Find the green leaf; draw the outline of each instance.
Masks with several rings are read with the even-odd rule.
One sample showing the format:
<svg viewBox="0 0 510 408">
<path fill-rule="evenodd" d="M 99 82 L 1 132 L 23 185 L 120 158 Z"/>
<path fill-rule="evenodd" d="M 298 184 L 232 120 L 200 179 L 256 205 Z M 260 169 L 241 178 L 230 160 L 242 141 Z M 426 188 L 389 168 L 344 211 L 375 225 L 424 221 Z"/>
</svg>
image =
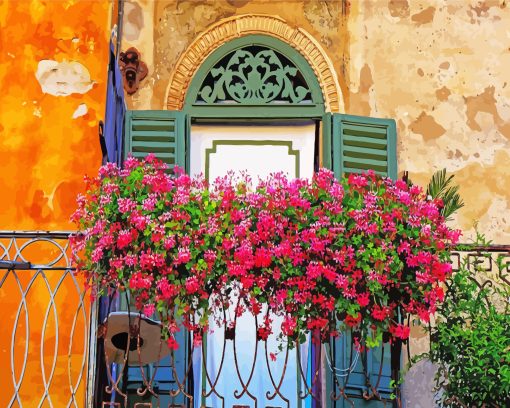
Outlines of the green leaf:
<svg viewBox="0 0 510 408">
<path fill-rule="evenodd" d="M 444 206 L 441 211 L 442 215 L 447 219 L 454 213 L 465 205 L 458 192 L 459 186 L 451 186 L 454 176 L 450 175 L 447 179 L 446 174 L 446 170 L 445 168 L 434 173 L 427 187 L 427 195 L 431 196 L 433 199 L 438 198 L 442 199 Z"/>
</svg>

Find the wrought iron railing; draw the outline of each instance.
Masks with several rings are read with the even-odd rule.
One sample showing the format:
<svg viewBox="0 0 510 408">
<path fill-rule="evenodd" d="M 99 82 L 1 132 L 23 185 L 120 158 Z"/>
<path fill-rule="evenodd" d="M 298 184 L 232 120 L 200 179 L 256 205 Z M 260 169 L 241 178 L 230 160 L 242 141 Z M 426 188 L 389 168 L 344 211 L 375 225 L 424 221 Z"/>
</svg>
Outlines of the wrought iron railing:
<svg viewBox="0 0 510 408">
<path fill-rule="evenodd" d="M 467 259 L 468 267 L 473 268 L 478 268 L 478 271 L 482 273 L 485 278 L 497 282 L 510 286 L 510 245 L 482 245 L 460 244 L 456 250 L 452 252 L 453 271 L 458 271 L 462 259 Z M 502 266 L 498 268 L 498 264 Z"/>
<path fill-rule="evenodd" d="M 83 286 L 74 274 L 70 259 L 69 232 L 32 232 L 0 231 L 0 295 L 2 335 L 0 339 L 0 389 L 0 406 L 5 407 L 17 406 L 84 407 L 88 392 L 87 387 L 90 323 L 90 311 L 89 298 L 84 295 Z"/>
<path fill-rule="evenodd" d="M 126 322 L 126 335 L 118 337 L 115 344 L 111 336 L 113 317 L 97 326 L 97 310 L 83 290 L 82 282 L 74 274 L 70 261 L 69 232 L 0 232 L 0 303 L 2 307 L 2 336 L 0 340 L 0 388 L 0 406 L 37 406 L 68 407 L 101 406 L 130 407 L 208 407 L 234 406 L 293 407 L 308 404 L 314 407 L 354 406 L 357 400 L 381 401 L 381 406 L 399 405 L 398 389 L 391 389 L 391 380 L 396 378 L 394 361 L 400 362 L 400 349 L 388 343 L 369 353 L 356 351 L 349 332 L 333 343 L 311 347 L 311 338 L 307 345 L 285 344 L 274 363 L 271 357 L 271 350 L 266 341 L 255 341 L 257 321 L 253 320 L 251 352 L 235 330 L 223 329 L 217 336 L 216 349 L 212 350 L 206 337 L 201 345 L 194 345 L 192 339 L 181 333 L 181 348 L 177 351 L 167 350 L 165 342 L 158 338 L 155 344 L 156 356 L 151 364 L 146 364 L 143 345 L 144 325 L 155 327 L 158 323 L 140 316 L 136 311 L 116 312 L 117 320 Z M 464 256 L 486 271 L 487 279 L 509 285 L 510 246 L 466 247 L 451 254 L 455 270 Z M 107 364 L 99 366 L 95 350 L 97 346 Z M 289 378 L 294 382 L 293 395 L 286 394 L 290 388 L 285 386 Z M 211 359 L 211 352 L 216 352 L 215 364 L 203 364 Z M 265 378 L 262 392 L 258 390 L 261 377 Z"/>
<path fill-rule="evenodd" d="M 131 337 L 129 351 L 125 340 L 117 350 L 117 354 L 108 353 L 107 349 L 112 349 L 115 335 L 109 335 L 108 321 L 103 325 L 100 335 L 104 345 L 106 361 L 111 364 L 114 354 L 118 363 L 115 377 L 111 369 L 107 368 L 108 380 L 106 396 L 103 406 L 130 407 L 234 407 L 258 407 L 289 408 L 310 406 L 319 407 L 355 406 L 355 400 L 379 400 L 391 407 L 391 365 L 390 358 L 393 346 L 386 342 L 379 348 L 368 352 L 355 349 L 349 332 L 339 341 L 311 346 L 311 339 L 304 345 L 294 342 L 284 344 L 279 363 L 272 361 L 269 341 L 256 339 L 257 318 L 253 318 L 251 330 L 244 324 L 242 334 L 237 331 L 238 321 L 232 329 L 223 327 L 213 333 L 216 337 L 215 364 L 207 355 L 211 353 L 210 340 L 206 338 L 196 347 L 192 340 L 179 343 L 188 349 L 176 351 L 168 350 L 164 341 L 159 338 L 151 343 L 151 350 L 158 350 L 154 363 L 147 365 L 143 363 L 148 338 L 141 329 L 148 318 L 133 311 L 111 314 L 110 318 L 125 317 L 124 332 Z M 254 341 L 249 342 L 237 339 L 250 330 Z M 261 392 L 259 378 L 266 379 Z M 114 333 L 119 333 L 118 326 Z M 289 386 L 289 382 L 296 387 Z"/>
</svg>

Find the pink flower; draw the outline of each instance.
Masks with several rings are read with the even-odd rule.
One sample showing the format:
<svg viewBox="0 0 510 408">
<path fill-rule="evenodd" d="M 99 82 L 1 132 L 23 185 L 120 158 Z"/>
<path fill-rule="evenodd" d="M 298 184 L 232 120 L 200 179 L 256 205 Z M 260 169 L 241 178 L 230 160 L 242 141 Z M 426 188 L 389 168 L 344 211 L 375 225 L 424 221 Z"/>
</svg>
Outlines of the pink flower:
<svg viewBox="0 0 510 408">
<path fill-rule="evenodd" d="M 200 333 L 196 332 L 194 332 L 193 335 L 193 346 L 198 348 L 199 347 L 201 346 L 202 342 L 202 336 Z"/>
<path fill-rule="evenodd" d="M 193 276 L 188 278 L 187 278 L 185 283 L 185 287 L 188 294 L 192 294 L 196 293 L 200 289 L 200 285 L 198 281 L 197 277 Z"/>
<path fill-rule="evenodd" d="M 204 260 L 209 264 L 211 264 L 215 262 L 216 260 L 216 255 L 213 250 L 206 250 L 204 254 Z"/>
<path fill-rule="evenodd" d="M 320 265 L 315 262 L 308 264 L 306 271 L 306 276 L 310 279 L 316 279 L 320 277 L 322 273 L 322 269 L 321 265 Z"/>
<path fill-rule="evenodd" d="M 179 344 L 178 343 L 173 336 L 170 336 L 167 340 L 167 345 L 170 350 L 174 350 L 174 351 L 178 349 L 179 348 Z"/>
<path fill-rule="evenodd" d="M 271 257 L 271 253 L 268 249 L 263 247 L 260 247 L 256 249 L 254 258 L 255 266 L 263 268 L 268 267 L 271 263 L 272 259 Z"/>
<path fill-rule="evenodd" d="M 368 183 L 366 177 L 363 175 L 356 174 L 355 173 L 351 173 L 348 177 L 348 184 L 354 187 L 361 188 L 367 186 Z"/>
<path fill-rule="evenodd" d="M 170 300 L 174 298 L 178 293 L 178 290 L 174 285 L 170 284 L 166 278 L 163 278 L 158 282 L 156 286 L 161 295 L 161 298 L 166 300 Z"/>
<path fill-rule="evenodd" d="M 370 303 L 370 299 L 369 295 L 370 294 L 365 292 L 358 295 L 356 298 L 357 303 L 362 307 L 366 307 Z"/>
<path fill-rule="evenodd" d="M 451 263 L 444 262 L 452 243 L 458 241 L 460 232 L 449 229 L 440 213 L 441 203 L 437 200 L 427 200 L 419 187 L 406 185 L 405 181 L 377 177 L 374 173 L 349 175 L 348 179 L 338 180 L 330 170 L 319 170 L 311 180 L 289 180 L 280 172 L 255 185 L 245 176 L 235 177 L 233 173 L 221 178 L 210 189 L 203 178 L 191 178 L 178 168 L 173 176 L 166 175 L 164 164 L 151 154 L 143 163 L 129 156 L 122 171 L 111 163 L 100 169 L 100 177 L 87 179 L 87 194 L 78 198 L 78 208 L 72 217 L 83 233 L 83 239 L 71 240 L 72 249 L 85 252 L 85 258 L 78 266 L 90 286 L 118 287 L 127 281 L 138 307 L 147 315 L 155 314 L 157 304 L 170 308 L 178 301 L 184 326 L 194 333 L 194 345 L 199 347 L 208 323 L 194 320 L 194 316 L 210 314 L 223 325 L 222 309 L 231 307 L 232 299 L 222 295 L 229 286 L 247 300 L 235 310 L 236 316 L 248 311 L 261 317 L 264 302 L 277 315 L 282 317 L 281 332 L 287 336 L 301 335 L 311 330 L 319 330 L 324 339 L 337 332 L 328 324 L 331 313 L 346 317 L 344 323 L 352 327 L 370 327 L 378 332 L 390 330 L 394 338 L 408 338 L 410 329 L 393 321 L 398 304 L 407 313 L 416 314 L 426 322 L 445 296 L 440 285 L 452 274 Z M 171 311 L 163 323 L 170 349 L 179 347 L 174 335 L 178 327 Z M 272 326 L 266 321 L 257 330 L 258 339 L 268 339 Z M 362 349 L 363 339 L 356 338 L 356 348 Z"/>
<path fill-rule="evenodd" d="M 178 250 L 177 257 L 174 262 L 176 264 L 184 264 L 190 261 L 191 257 L 190 249 L 186 247 L 180 247 Z"/>
<path fill-rule="evenodd" d="M 149 196 L 145 199 L 143 200 L 142 205 L 143 210 L 148 211 L 153 211 L 158 201 L 157 196 L 154 194 L 149 194 Z"/>
<path fill-rule="evenodd" d="M 141 253 L 139 261 L 142 270 L 150 270 L 154 268 L 161 268 L 165 263 L 165 259 L 163 254 L 157 253 L 153 253 L 150 249 L 145 252 Z"/>
<path fill-rule="evenodd" d="M 150 220 L 149 216 L 144 216 L 138 213 L 133 212 L 131 216 L 130 217 L 130 221 L 135 227 L 137 230 L 141 231 L 145 230 Z"/>
<path fill-rule="evenodd" d="M 131 155 L 128 155 L 123 164 L 125 170 L 130 170 L 140 165 L 140 162 L 135 158 Z"/>
<path fill-rule="evenodd" d="M 386 319 L 388 316 L 388 309 L 384 307 L 380 307 L 379 305 L 374 305 L 372 309 L 371 314 L 374 319 L 378 321 L 382 321 Z"/>
<path fill-rule="evenodd" d="M 361 313 L 356 313 L 358 314 L 354 317 L 348 314 L 345 319 L 344 321 L 346 325 L 350 327 L 354 327 L 358 325 L 361 321 L 362 318 Z"/>
<path fill-rule="evenodd" d="M 119 232 L 117 239 L 117 248 L 122 249 L 130 245 L 133 240 L 133 237 L 130 230 L 123 230 Z"/>
<path fill-rule="evenodd" d="M 136 272 L 131 275 L 129 282 L 129 284 L 130 288 L 134 290 L 145 290 L 149 289 L 152 285 L 153 280 L 153 276 L 151 275 L 145 275 L 140 272 Z"/>
<path fill-rule="evenodd" d="M 117 202 L 118 204 L 119 212 L 123 214 L 133 211 L 136 207 L 136 202 L 129 198 L 119 198 Z"/>
<path fill-rule="evenodd" d="M 97 248 L 92 252 L 91 259 L 92 261 L 96 263 L 100 261 L 103 255 L 103 249 L 101 248 Z"/>
<path fill-rule="evenodd" d="M 144 307 L 143 311 L 144 315 L 149 317 L 153 315 L 155 312 L 155 305 L 153 304 L 145 304 Z"/>
<path fill-rule="evenodd" d="M 100 205 L 104 206 L 105 205 L 110 204 L 112 202 L 112 198 L 111 195 L 107 194 L 109 195 L 104 195 L 100 197 Z"/>
<path fill-rule="evenodd" d="M 410 327 L 400 324 L 395 325 L 397 326 L 390 326 L 389 330 L 391 334 L 395 337 L 405 340 L 409 338 L 410 331 Z"/>
<path fill-rule="evenodd" d="M 124 257 L 124 261 L 127 266 L 135 266 L 137 263 L 138 262 L 137 257 L 136 255 L 129 254 Z"/>
<path fill-rule="evenodd" d="M 291 336 L 294 334 L 297 324 L 295 318 L 289 315 L 286 315 L 283 322 L 282 323 L 281 327 L 283 334 L 287 336 Z"/>
<path fill-rule="evenodd" d="M 172 236 L 169 236 L 164 239 L 164 243 L 163 245 L 166 250 L 168 250 L 172 249 L 175 245 L 176 243 L 175 236 L 171 235 Z"/>
</svg>

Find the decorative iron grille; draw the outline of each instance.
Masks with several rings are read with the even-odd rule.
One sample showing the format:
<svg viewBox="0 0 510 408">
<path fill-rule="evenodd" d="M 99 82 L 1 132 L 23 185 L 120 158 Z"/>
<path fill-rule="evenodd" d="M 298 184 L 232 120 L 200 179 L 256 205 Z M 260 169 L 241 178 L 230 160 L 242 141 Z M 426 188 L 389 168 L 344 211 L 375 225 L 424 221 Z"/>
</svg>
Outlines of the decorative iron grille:
<svg viewBox="0 0 510 408">
<path fill-rule="evenodd" d="M 386 355 L 400 360 L 400 351 L 386 343 L 371 355 L 359 353 L 348 343 L 339 354 L 338 345 L 321 345 L 306 359 L 302 358 L 303 347 L 284 348 L 285 364 L 292 353 L 296 353 L 297 369 L 291 373 L 286 368 L 277 372 L 272 366 L 270 354 L 264 341 L 253 342 L 260 350 L 258 357 L 255 351 L 249 363 L 250 369 L 245 373 L 239 368 L 240 358 L 235 331 L 224 330 L 220 362 L 231 352 L 236 370 L 227 373 L 221 364 L 214 369 L 200 362 L 206 359 L 206 341 L 196 348 L 189 338 L 182 356 L 171 350 L 166 358 L 152 364 L 142 364 L 140 338 L 141 316 L 131 310 L 129 337 L 134 359 L 122 354 L 119 364 L 113 365 L 106 354 L 108 325 L 97 325 L 95 305 L 91 305 L 79 277 L 75 276 L 70 261 L 69 232 L 24 232 L 0 231 L 0 295 L 3 335 L 0 339 L 0 366 L 4 369 L 0 379 L 0 406 L 91 407 L 93 403 L 94 383 L 103 391 L 102 407 L 164 407 L 221 406 L 226 397 L 217 387 L 220 376 L 227 376 L 232 385 L 230 392 L 240 402 L 231 406 L 291 407 L 290 400 L 281 390 L 285 375 L 293 375 L 298 381 L 298 401 L 310 400 L 315 407 L 357 406 L 358 401 L 380 401 L 382 406 L 400 406 L 398 391 L 393 401 L 386 381 L 389 374 L 382 365 Z M 455 270 L 462 256 L 468 258 L 472 266 L 484 269 L 485 277 L 479 285 L 496 284 L 510 285 L 510 246 L 463 246 L 451 255 Z M 254 378 L 261 375 L 267 376 L 266 405 L 252 396 Z M 97 373 L 95 349 L 99 340 L 104 344 L 107 373 Z M 213 395 L 220 404 L 208 405 L 209 398 Z M 164 354 L 166 344 L 160 340 L 160 357 Z M 250 398 L 249 404 L 240 401 L 244 395 Z M 197 389 L 197 376 L 203 375 Z M 349 336 L 345 334 L 344 341 L 349 343 Z M 97 380 L 101 375 L 106 379 L 102 382 Z"/>
<path fill-rule="evenodd" d="M 0 231 L 0 303 L 2 307 L 0 349 L 0 366 L 2 370 L 0 377 L 0 407 L 42 406 L 57 407 L 85 407 L 87 398 L 89 341 L 91 308 L 80 281 L 74 274 L 70 258 L 69 240 L 70 232 L 26 232 Z"/>
<path fill-rule="evenodd" d="M 199 97 L 196 102 L 208 104 L 228 103 L 241 104 L 267 104 L 272 103 L 289 104 L 312 103 L 310 89 L 299 69 L 281 53 L 267 47 L 252 45 L 231 52 L 212 68 L 204 80 L 199 92 Z"/>
<path fill-rule="evenodd" d="M 208 355 L 211 351 L 206 338 L 200 345 L 195 347 L 192 341 L 180 345 L 189 348 L 179 356 L 173 350 L 166 350 L 166 343 L 160 339 L 150 347 L 159 351 L 154 364 L 143 364 L 146 338 L 141 328 L 146 317 L 138 312 L 124 312 L 130 324 L 125 330 L 131 338 L 116 355 L 117 368 L 114 376 L 111 369 L 112 355 L 106 352 L 107 370 L 106 401 L 102 402 L 102 407 L 172 407 L 229 408 L 236 407 L 295 408 L 308 406 L 325 407 L 355 406 L 355 401 L 381 401 L 381 406 L 391 406 L 399 400 L 398 395 L 392 401 L 391 376 L 388 358 L 396 350 L 386 342 L 379 348 L 366 353 L 355 350 L 350 333 L 343 333 L 343 345 L 335 341 L 308 349 L 308 357 L 303 358 L 303 348 L 297 341 L 292 344 L 287 343 L 283 350 L 283 366 L 274 367 L 267 341 L 258 339 L 250 344 L 251 350 L 241 347 L 236 329 L 223 328 L 215 364 L 209 364 Z M 114 338 L 108 334 L 108 320 L 99 334 L 106 350 L 110 348 Z M 296 394 L 291 395 L 281 387 L 290 377 L 297 385 Z M 256 379 L 262 377 L 266 379 L 263 392 L 257 391 Z M 295 356 L 296 365 L 289 369 L 290 356 Z M 233 367 L 225 368 L 225 360 L 233 361 Z M 256 332 L 257 322 L 255 318 L 253 332 Z M 399 348 L 397 360 L 401 360 Z M 185 362 L 180 362 L 183 354 Z"/>
<path fill-rule="evenodd" d="M 460 244 L 456 250 L 452 252 L 452 265 L 454 271 L 458 271 L 461 263 L 461 259 L 467 259 L 469 268 L 473 269 L 478 268 L 478 271 L 483 273 L 480 276 L 483 281 L 478 282 L 483 285 L 487 281 L 510 286 L 510 245 L 478 245 Z"/>
</svg>

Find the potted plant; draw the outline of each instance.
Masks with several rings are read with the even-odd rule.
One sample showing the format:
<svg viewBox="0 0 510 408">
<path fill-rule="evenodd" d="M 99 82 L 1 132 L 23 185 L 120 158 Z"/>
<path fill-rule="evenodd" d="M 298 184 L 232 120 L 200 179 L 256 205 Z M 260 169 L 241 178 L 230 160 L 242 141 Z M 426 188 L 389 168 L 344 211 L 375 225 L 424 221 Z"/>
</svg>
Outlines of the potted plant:
<svg viewBox="0 0 510 408">
<path fill-rule="evenodd" d="M 233 325 L 233 320 L 225 321 L 223 310 L 232 307 L 232 294 L 236 294 L 235 314 L 260 314 L 264 304 L 269 308 L 258 329 L 258 338 L 264 340 L 271 332 L 271 314 L 281 318 L 281 337 L 302 340 L 311 331 L 318 331 L 324 340 L 337 335 L 345 328 L 351 328 L 359 334 L 355 340 L 359 347 L 375 347 L 386 337 L 403 340 L 409 336 L 409 328 L 403 325 L 399 313 L 417 314 L 426 323 L 444 296 L 442 284 L 450 274 L 449 250 L 458 240 L 459 232 L 446 227 L 441 198 L 430 199 L 421 188 L 406 183 L 378 177 L 372 172 L 337 180 L 331 171 L 322 169 L 310 180 L 289 180 L 280 173 L 255 185 L 246 177 L 237 178 L 229 174 L 209 186 L 203 179 L 190 177 L 178 170 L 170 177 L 165 165 L 150 155 L 142 162 L 129 156 L 121 170 L 112 163 L 102 167 L 97 178 L 87 179 L 87 194 L 78 198 L 78 208 L 73 217 L 81 232 L 73 241 L 76 250 L 84 252 L 77 269 L 84 273 L 94 296 L 117 290 L 129 291 L 138 309 L 148 316 L 158 312 L 163 323 L 163 334 L 171 350 L 179 347 L 173 335 L 179 330 L 177 316 L 192 333 L 195 344 L 200 344 L 202 333 L 207 332 L 210 318 L 214 317 L 220 324 Z"/>
</svg>

